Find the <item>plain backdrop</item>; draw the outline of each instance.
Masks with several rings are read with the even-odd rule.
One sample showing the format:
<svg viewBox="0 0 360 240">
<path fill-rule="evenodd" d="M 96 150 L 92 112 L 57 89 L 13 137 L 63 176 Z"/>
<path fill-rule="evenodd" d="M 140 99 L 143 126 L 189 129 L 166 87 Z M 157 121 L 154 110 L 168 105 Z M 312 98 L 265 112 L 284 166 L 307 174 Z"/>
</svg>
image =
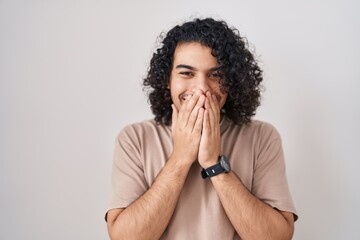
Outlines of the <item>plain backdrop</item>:
<svg viewBox="0 0 360 240">
<path fill-rule="evenodd" d="M 112 155 L 116 135 L 125 125 L 153 117 L 140 83 L 147 70 L 150 58 L 158 43 L 157 36 L 175 25 L 192 18 L 209 16 L 225 20 L 247 37 L 263 68 L 266 90 L 256 118 L 272 123 L 282 135 L 290 187 L 299 214 L 294 239 L 360 239 L 358 220 L 360 213 L 359 169 L 360 165 L 360 93 L 360 2 L 342 0 L 262 1 L 197 1 L 193 0 L 173 1 L 97 1 L 93 0 L 43 1 L 0 0 L 0 222 L 0 239 L 108 239 L 104 215 L 109 198 Z"/>
</svg>

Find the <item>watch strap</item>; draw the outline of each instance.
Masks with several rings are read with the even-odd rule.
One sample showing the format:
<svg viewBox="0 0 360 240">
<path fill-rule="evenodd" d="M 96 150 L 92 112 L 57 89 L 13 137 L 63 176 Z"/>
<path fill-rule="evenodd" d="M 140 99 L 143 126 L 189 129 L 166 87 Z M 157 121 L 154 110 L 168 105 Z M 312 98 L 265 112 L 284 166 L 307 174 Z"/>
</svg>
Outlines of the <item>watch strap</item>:
<svg viewBox="0 0 360 240">
<path fill-rule="evenodd" d="M 214 165 L 206 169 L 203 169 L 201 172 L 201 174 L 202 178 L 211 177 L 215 176 L 226 171 L 221 165 L 221 162 L 219 162 Z"/>
</svg>

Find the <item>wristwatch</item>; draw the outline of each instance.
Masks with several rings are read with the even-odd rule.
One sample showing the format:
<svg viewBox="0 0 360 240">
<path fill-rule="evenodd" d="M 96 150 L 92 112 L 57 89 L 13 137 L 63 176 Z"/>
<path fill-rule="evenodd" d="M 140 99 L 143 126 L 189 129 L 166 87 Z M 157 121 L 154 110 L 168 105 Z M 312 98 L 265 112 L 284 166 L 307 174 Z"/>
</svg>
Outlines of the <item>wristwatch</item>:
<svg viewBox="0 0 360 240">
<path fill-rule="evenodd" d="M 223 155 L 221 155 L 220 154 L 218 163 L 208 168 L 202 170 L 201 173 L 202 178 L 204 179 L 208 177 L 212 177 L 224 172 L 227 173 L 231 171 L 231 168 L 229 160 Z"/>
</svg>

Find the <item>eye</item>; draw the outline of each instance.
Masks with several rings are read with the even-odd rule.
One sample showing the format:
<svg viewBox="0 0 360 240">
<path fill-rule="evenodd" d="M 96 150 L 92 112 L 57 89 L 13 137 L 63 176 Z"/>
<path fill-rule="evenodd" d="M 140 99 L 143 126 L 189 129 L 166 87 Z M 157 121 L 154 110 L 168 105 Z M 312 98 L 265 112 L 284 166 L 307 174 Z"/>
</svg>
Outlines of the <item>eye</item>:
<svg viewBox="0 0 360 240">
<path fill-rule="evenodd" d="M 179 72 L 180 75 L 189 76 L 194 76 L 194 74 L 190 71 L 185 71 L 183 72 Z"/>
<path fill-rule="evenodd" d="M 209 77 L 213 79 L 221 79 L 222 78 L 222 74 L 219 72 L 214 72 L 209 75 Z"/>
</svg>

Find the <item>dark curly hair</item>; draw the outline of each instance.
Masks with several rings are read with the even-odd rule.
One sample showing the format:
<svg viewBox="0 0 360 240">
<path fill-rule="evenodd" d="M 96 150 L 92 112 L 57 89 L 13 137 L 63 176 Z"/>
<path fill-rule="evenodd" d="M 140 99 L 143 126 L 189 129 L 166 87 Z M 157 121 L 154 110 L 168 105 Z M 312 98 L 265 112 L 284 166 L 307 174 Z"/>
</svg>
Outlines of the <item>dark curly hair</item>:
<svg viewBox="0 0 360 240">
<path fill-rule="evenodd" d="M 171 124 L 172 109 L 171 107 L 172 101 L 168 85 L 173 62 L 173 57 L 175 49 L 178 43 L 191 42 L 197 42 L 212 49 L 212 55 L 217 58 L 222 75 L 220 83 L 222 90 L 227 92 L 228 96 L 222 110 L 222 114 L 226 115 L 230 120 L 239 125 L 249 123 L 257 108 L 260 104 L 260 97 L 262 77 L 262 71 L 259 67 L 253 55 L 248 48 L 247 40 L 243 37 L 241 37 L 238 30 L 230 27 L 223 21 L 218 21 L 211 18 L 198 19 L 176 26 L 169 31 L 163 39 L 161 47 L 156 50 L 152 57 L 147 75 L 143 82 L 144 90 L 147 90 L 152 111 L 155 116 L 155 122 L 167 125 Z"/>
</svg>

